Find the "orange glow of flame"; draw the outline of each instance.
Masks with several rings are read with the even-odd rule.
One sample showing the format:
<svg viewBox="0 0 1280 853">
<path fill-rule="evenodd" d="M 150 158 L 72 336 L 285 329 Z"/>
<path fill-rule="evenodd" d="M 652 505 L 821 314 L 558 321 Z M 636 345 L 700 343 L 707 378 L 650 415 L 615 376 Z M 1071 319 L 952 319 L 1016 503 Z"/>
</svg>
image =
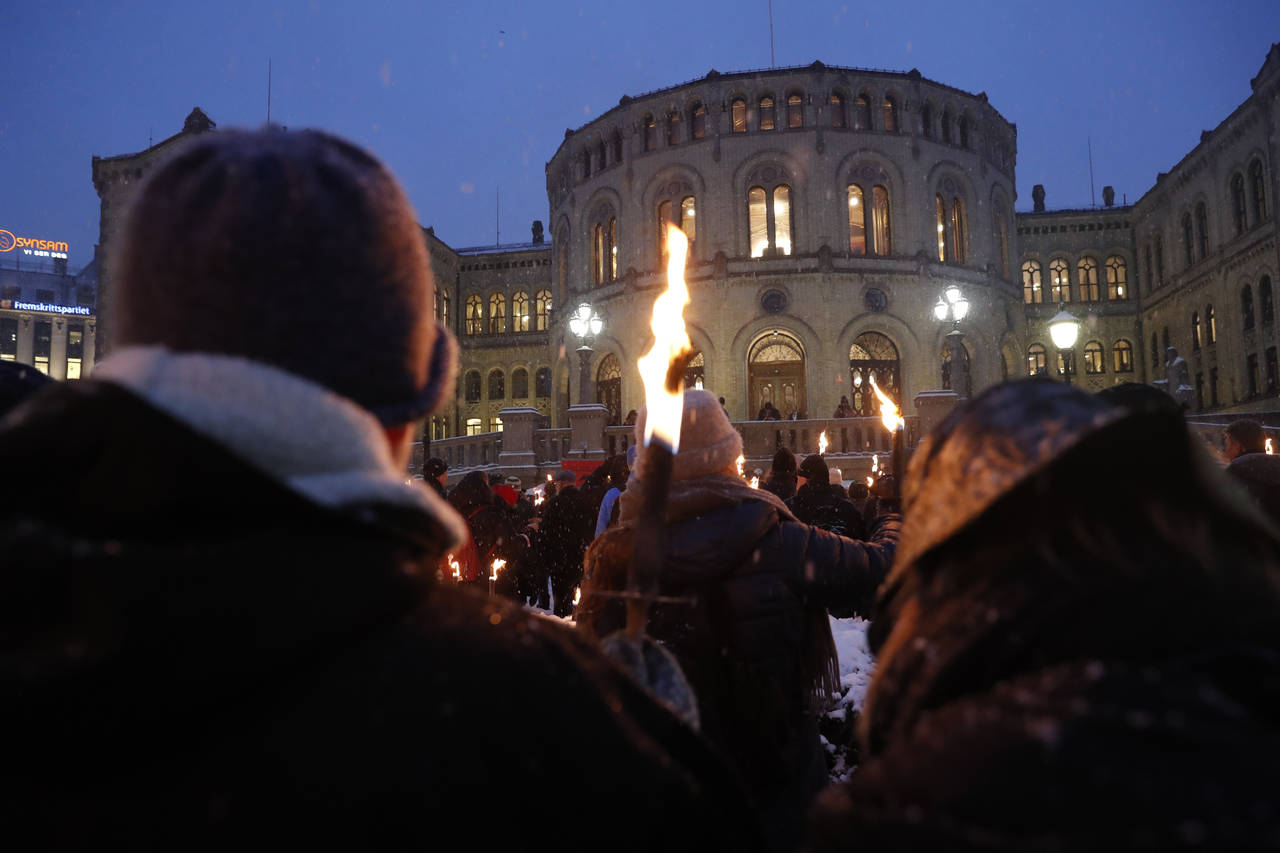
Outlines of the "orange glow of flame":
<svg viewBox="0 0 1280 853">
<path fill-rule="evenodd" d="M 573 605 L 576 606 L 580 603 L 581 599 L 581 587 L 576 587 L 573 600 Z"/>
<path fill-rule="evenodd" d="M 683 308 L 691 301 L 684 277 L 684 269 L 688 248 L 688 238 L 675 225 L 667 224 L 667 245 L 669 255 L 667 274 L 667 289 L 660 294 L 654 304 L 650 326 L 654 336 L 653 346 L 637 363 L 644 385 L 647 414 L 643 439 L 646 448 L 654 435 L 669 444 L 674 454 L 678 450 L 683 401 L 682 394 L 669 392 L 666 387 L 666 376 L 670 362 L 691 347 L 683 319 Z"/>
<path fill-rule="evenodd" d="M 820 435 L 818 444 L 819 448 L 819 455 L 824 455 L 829 443 L 825 429 Z"/>
<path fill-rule="evenodd" d="M 452 571 L 453 579 L 456 581 L 460 580 L 460 565 L 454 558 L 452 554 L 447 554 L 447 563 Z"/>
<path fill-rule="evenodd" d="M 884 393 L 878 388 L 873 375 L 870 382 L 872 389 L 881 402 L 881 420 L 886 429 L 891 432 L 904 428 L 905 423 L 896 404 Z"/>
<path fill-rule="evenodd" d="M 547 474 L 546 477 L 546 481 L 548 482 L 552 482 L 553 478 L 553 474 Z"/>
<path fill-rule="evenodd" d="M 492 570 L 489 579 L 491 581 L 496 581 L 498 578 L 498 572 L 506 566 L 506 559 L 495 559 L 492 564 Z"/>
<path fill-rule="evenodd" d="M 545 495 L 539 493 L 534 496 L 533 504 L 535 507 L 540 505 L 545 502 Z"/>
<path fill-rule="evenodd" d="M 874 476 L 868 475 L 866 479 L 867 485 L 870 488 L 874 486 Z"/>
<path fill-rule="evenodd" d="M 1272 440 L 1269 436 L 1265 441 L 1265 451 L 1267 455 L 1274 455 L 1274 450 Z"/>
<path fill-rule="evenodd" d="M 873 464 L 871 470 L 874 475 L 879 470 L 878 459 L 878 455 L 873 454 Z"/>
<path fill-rule="evenodd" d="M 753 476 L 750 481 L 750 487 L 754 489 L 759 489 L 759 476 Z"/>
<path fill-rule="evenodd" d="M 740 477 L 744 476 L 744 469 L 745 457 L 740 454 L 735 461 L 737 472 Z"/>
</svg>

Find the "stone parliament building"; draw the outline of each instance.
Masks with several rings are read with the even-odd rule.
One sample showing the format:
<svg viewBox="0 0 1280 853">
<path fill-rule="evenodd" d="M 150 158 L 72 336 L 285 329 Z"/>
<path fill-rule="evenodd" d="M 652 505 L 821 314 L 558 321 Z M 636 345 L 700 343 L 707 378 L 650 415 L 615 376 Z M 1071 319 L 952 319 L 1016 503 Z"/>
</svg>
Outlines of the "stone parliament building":
<svg viewBox="0 0 1280 853">
<path fill-rule="evenodd" d="M 692 240 L 687 272 L 692 301 L 684 313 L 697 356 L 686 380 L 722 395 L 734 422 L 753 421 L 765 401 L 797 419 L 828 419 L 844 396 L 859 416 L 878 412 L 868 391 L 872 377 L 913 416 L 920 393 L 949 388 L 956 358 L 960 397 L 1006 379 L 1045 372 L 1095 390 L 1118 382 L 1163 380 L 1168 346 L 1186 358 L 1196 412 L 1276 411 L 1280 380 L 1274 285 L 1278 270 L 1275 170 L 1280 133 L 1280 45 L 1272 45 L 1245 100 L 1135 202 L 1117 206 L 1109 186 L 1098 209 L 1047 210 L 1043 186 L 1032 189 L 1033 211 L 1015 213 L 1017 130 L 987 99 L 920 76 L 823 65 L 720 74 L 633 97 L 566 135 L 546 165 L 548 219 L 534 222 L 529 243 L 454 249 L 424 228 L 439 288 L 435 310 L 462 343 L 457 397 L 430 422 L 431 441 L 502 431 L 502 410 L 518 410 L 543 429 L 568 429 L 570 406 L 601 402 L 614 425 L 644 402 L 635 360 L 648 348 L 648 312 L 665 282 L 663 222 L 680 224 Z M 133 185 L 176 139 L 214 127 L 197 108 L 178 135 L 138 154 L 93 159 L 94 182 L 102 202 L 97 253 L 101 323 L 110 326 L 111 262 L 118 216 Z M 587 383 L 580 383 L 580 346 L 567 321 L 586 302 L 605 322 L 586 355 Z M 933 308 L 952 285 L 969 301 L 959 353 L 951 351 L 953 323 L 935 320 Z M 1065 308 L 1082 324 L 1075 348 L 1060 352 L 1050 340 L 1048 320 Z"/>
</svg>

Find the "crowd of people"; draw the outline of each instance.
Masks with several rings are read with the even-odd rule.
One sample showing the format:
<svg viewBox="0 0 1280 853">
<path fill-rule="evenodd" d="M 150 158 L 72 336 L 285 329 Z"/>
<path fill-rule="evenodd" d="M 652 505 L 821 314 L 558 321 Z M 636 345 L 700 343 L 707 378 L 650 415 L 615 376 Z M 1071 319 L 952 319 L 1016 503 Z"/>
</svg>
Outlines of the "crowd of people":
<svg viewBox="0 0 1280 853">
<path fill-rule="evenodd" d="M 1280 748 L 1280 548 L 1274 497 L 1279 476 L 1258 423 L 1230 427 L 1225 474 L 1164 392 L 1135 385 L 1096 395 L 1040 378 L 997 385 L 958 407 L 915 448 L 905 472 L 848 487 L 824 458 L 779 450 L 757 489 L 736 471 L 743 443 L 715 395 L 688 389 L 668 488 L 657 457 L 634 447 L 582 478 L 563 470 L 532 499 L 520 483 L 474 470 L 457 479 L 434 457 L 406 483 L 413 429 L 455 388 L 455 342 L 431 315 L 433 280 L 420 228 L 395 178 L 367 152 L 320 132 L 204 133 L 181 147 L 141 183 L 124 223 L 109 311 L 113 349 L 87 380 L 47 384 L 19 367 L 1 369 L 0 468 L 14 487 L 0 491 L 0 727 L 10 735 L 0 776 L 0 826 L 47 849 L 342 845 L 367 850 L 451 841 L 496 848 L 919 850 L 1255 849 L 1280 846 L 1280 811 L 1274 803 Z M 830 616 L 865 617 L 877 666 L 857 725 L 860 765 L 848 780 L 829 787 L 817 719 L 841 689 Z M 692 708 L 613 652 L 638 634 L 666 657 Z M 658 554 L 657 588 L 638 590 L 634 568 Z M 639 445 L 648 413 L 639 409 L 633 427 Z M 665 506 L 659 536 L 645 525 Z"/>
</svg>

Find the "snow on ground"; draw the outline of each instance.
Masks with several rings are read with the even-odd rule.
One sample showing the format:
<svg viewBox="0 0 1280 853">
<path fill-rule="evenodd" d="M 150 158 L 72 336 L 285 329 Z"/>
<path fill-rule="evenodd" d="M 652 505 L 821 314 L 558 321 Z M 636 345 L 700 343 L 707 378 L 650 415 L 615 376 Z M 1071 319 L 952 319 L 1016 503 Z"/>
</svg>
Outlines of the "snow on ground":
<svg viewBox="0 0 1280 853">
<path fill-rule="evenodd" d="M 857 617 L 842 619 L 831 617 L 830 625 L 838 656 L 842 696 L 820 721 L 820 729 L 828 760 L 829 777 L 832 783 L 846 780 L 856 767 L 858 760 L 855 729 L 857 716 L 861 711 L 874 669 L 874 661 L 867 644 L 866 634 L 869 622 Z"/>
</svg>

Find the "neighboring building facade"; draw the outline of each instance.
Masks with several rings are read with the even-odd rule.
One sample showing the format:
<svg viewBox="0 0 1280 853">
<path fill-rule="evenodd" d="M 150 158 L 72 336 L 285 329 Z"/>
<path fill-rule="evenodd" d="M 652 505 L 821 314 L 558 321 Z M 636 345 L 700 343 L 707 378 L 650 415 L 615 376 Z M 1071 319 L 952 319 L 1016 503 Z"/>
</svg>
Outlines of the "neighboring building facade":
<svg viewBox="0 0 1280 853">
<path fill-rule="evenodd" d="M 616 423 L 644 400 L 635 362 L 649 344 L 648 321 L 653 299 L 665 284 L 663 222 L 681 225 L 693 242 L 686 272 L 692 301 L 684 314 L 698 355 L 686 379 L 724 396 L 733 419 L 753 419 L 766 401 L 786 415 L 828 417 L 845 395 L 858 413 L 876 413 L 870 380 L 902 402 L 909 415 L 917 392 L 949 386 L 951 323 L 935 321 L 932 309 L 947 286 L 959 286 L 972 307 L 962 323 L 969 392 L 1028 373 L 1062 374 L 1087 388 L 1164 378 L 1165 349 L 1172 344 L 1187 358 L 1202 410 L 1272 408 L 1280 386 L 1273 289 L 1278 271 L 1274 140 L 1280 137 L 1280 45 L 1271 48 L 1247 100 L 1136 203 L 1117 205 L 1106 187 L 1103 208 L 1049 211 L 1037 186 L 1033 212 L 1015 214 L 1017 133 L 985 98 L 907 73 L 811 66 L 707 77 L 632 98 L 577 130 L 570 130 L 546 167 L 550 242 L 537 221 L 529 244 L 453 249 L 424 229 L 440 291 L 435 312 L 462 342 L 457 398 L 431 424 L 432 438 L 498 430 L 504 406 L 531 406 L 552 426 L 567 426 L 567 407 L 578 402 L 578 347 L 567 321 L 577 304 L 587 301 L 606 321 L 590 355 L 590 402 L 603 402 Z M 109 261 L 115 223 L 107 220 L 165 141 L 141 154 L 93 161 L 104 214 L 98 262 Z M 1082 322 L 1074 350 L 1060 354 L 1049 339 L 1048 320 L 1065 307 Z M 197 109 L 184 134 L 213 127 Z"/>
<path fill-rule="evenodd" d="M 0 361 L 15 361 L 31 365 L 55 379 L 76 379 L 88 374 L 94 362 L 98 320 L 96 312 L 97 269 L 92 262 L 77 274 L 67 272 L 67 243 L 21 237 L 0 228 Z"/>
</svg>

